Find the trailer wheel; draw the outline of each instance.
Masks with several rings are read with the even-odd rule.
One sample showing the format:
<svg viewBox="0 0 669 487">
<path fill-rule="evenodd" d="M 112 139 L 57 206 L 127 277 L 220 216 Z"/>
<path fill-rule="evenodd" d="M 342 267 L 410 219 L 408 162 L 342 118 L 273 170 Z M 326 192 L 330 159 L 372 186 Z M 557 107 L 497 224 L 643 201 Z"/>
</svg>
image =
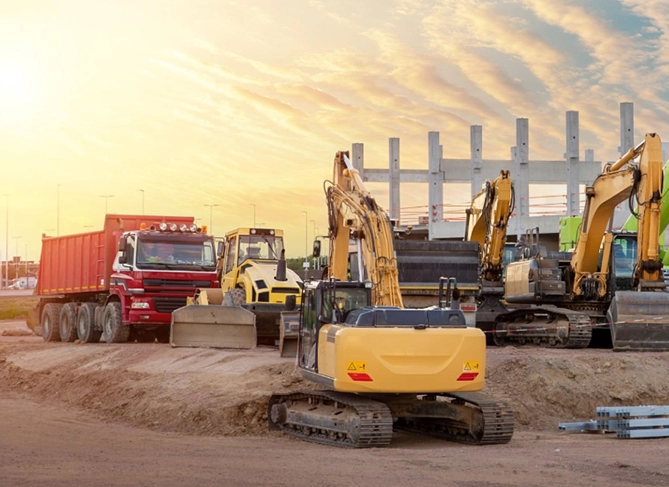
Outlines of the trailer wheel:
<svg viewBox="0 0 669 487">
<path fill-rule="evenodd" d="M 95 303 L 84 303 L 79 310 L 76 321 L 76 330 L 78 338 L 84 343 L 98 343 L 103 332 L 95 328 L 95 313 L 97 306 Z"/>
<path fill-rule="evenodd" d="M 108 303 L 104 311 L 103 320 L 103 337 L 107 343 L 127 343 L 130 332 L 130 326 L 123 325 L 121 307 L 120 303 L 116 302 Z"/>
<path fill-rule="evenodd" d="M 64 342 L 74 342 L 77 337 L 76 320 L 75 322 L 76 312 L 76 303 L 66 303 L 62 308 L 59 314 L 59 330 L 60 340 Z"/>
<path fill-rule="evenodd" d="M 41 319 L 42 327 L 42 334 L 43 340 L 47 342 L 54 341 L 60 341 L 59 328 L 59 317 L 62 306 L 62 304 L 54 303 L 49 303 L 44 306 Z"/>
</svg>

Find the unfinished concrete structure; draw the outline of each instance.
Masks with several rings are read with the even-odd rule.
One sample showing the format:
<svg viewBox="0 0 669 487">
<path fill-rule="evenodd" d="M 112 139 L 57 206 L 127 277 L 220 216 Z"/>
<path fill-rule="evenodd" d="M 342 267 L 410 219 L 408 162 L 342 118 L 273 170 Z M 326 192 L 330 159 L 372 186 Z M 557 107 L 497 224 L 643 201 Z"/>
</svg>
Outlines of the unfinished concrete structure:
<svg viewBox="0 0 669 487">
<path fill-rule="evenodd" d="M 391 219 L 398 221 L 401 228 L 407 226 L 400 218 L 400 184 L 408 182 L 428 183 L 428 216 L 413 227 L 415 231 L 426 234 L 428 239 L 454 239 L 464 237 L 464 212 L 460 221 L 448 221 L 444 219 L 443 183 L 471 183 L 471 195 L 478 193 L 486 179 L 495 179 L 502 168 L 511 170 L 515 191 L 515 211 L 509 222 L 509 236 L 517 238 L 530 228 L 539 227 L 544 235 L 553 234 L 552 240 L 556 237 L 559 227 L 559 220 L 563 215 L 580 215 L 580 184 L 591 184 L 601 172 L 603 162 L 594 160 L 594 150 L 586 149 L 584 161 L 580 159 L 579 124 L 579 115 L 577 111 L 566 111 L 566 146 L 564 158 L 559 160 L 529 160 L 529 119 L 522 118 L 516 119 L 516 145 L 511 148 L 511 158 L 507 160 L 484 159 L 482 151 L 482 126 L 476 125 L 470 127 L 471 158 L 467 159 L 452 159 L 444 158 L 439 132 L 428 132 L 428 169 L 400 169 L 399 138 L 389 138 L 389 169 L 364 168 L 364 146 L 361 142 L 352 144 L 352 162 L 365 181 L 389 183 L 389 203 Z M 529 184 L 547 184 L 566 185 L 566 210 L 564 214 L 530 216 L 529 199 Z M 622 155 L 634 145 L 633 103 L 625 102 L 620 104 L 620 145 L 617 150 Z M 616 220 L 624 221 L 627 215 L 617 215 Z"/>
</svg>

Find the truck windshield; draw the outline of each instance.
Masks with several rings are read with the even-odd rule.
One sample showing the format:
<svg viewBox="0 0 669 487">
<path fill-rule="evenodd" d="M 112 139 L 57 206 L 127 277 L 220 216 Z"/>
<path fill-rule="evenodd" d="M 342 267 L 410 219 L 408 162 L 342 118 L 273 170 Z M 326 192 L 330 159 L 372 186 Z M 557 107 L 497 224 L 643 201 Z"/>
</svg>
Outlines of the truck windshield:
<svg viewBox="0 0 669 487">
<path fill-rule="evenodd" d="M 157 264 L 169 265 L 169 268 L 185 266 L 196 266 L 208 268 L 215 268 L 215 253 L 213 245 L 213 241 L 209 240 L 193 239 L 194 240 L 180 239 L 168 240 L 140 239 L 137 248 L 137 257 L 136 262 L 138 267 L 150 268 Z"/>
<path fill-rule="evenodd" d="M 243 235 L 239 237 L 239 247 L 238 266 L 246 259 L 257 259 L 278 260 L 283 248 L 283 238 L 281 237 L 266 235 Z"/>
</svg>

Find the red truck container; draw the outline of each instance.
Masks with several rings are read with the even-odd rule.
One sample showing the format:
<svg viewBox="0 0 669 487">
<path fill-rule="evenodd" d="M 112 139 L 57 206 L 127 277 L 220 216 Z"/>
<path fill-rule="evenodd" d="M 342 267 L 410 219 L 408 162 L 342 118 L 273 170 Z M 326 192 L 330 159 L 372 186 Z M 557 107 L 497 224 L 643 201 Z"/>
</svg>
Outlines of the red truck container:
<svg viewBox="0 0 669 487">
<path fill-rule="evenodd" d="M 98 342 L 102 336 L 106 342 L 124 342 L 129 339 L 143 341 L 157 339 L 162 342 L 168 342 L 172 311 L 186 305 L 186 297 L 193 296 L 197 288 L 218 287 L 214 238 L 195 225 L 193 217 L 171 216 L 116 215 L 106 215 L 103 230 L 99 231 L 56 237 L 43 237 L 39 274 L 36 291 L 40 298 L 37 306 L 28 319 L 28 325 L 37 333 L 39 325 L 45 341 L 67 341 Z"/>
</svg>

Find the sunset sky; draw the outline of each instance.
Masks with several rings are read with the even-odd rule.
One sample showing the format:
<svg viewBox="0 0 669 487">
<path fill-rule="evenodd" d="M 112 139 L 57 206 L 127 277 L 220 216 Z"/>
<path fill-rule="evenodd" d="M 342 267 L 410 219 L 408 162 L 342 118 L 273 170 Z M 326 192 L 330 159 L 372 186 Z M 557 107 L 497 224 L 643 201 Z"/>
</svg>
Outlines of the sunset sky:
<svg viewBox="0 0 669 487">
<path fill-rule="evenodd" d="M 288 257 L 305 254 L 305 225 L 310 248 L 314 230 L 324 233 L 327 213 L 321 184 L 331 175 L 334 153 L 363 141 L 367 167 L 388 167 L 388 137 L 400 137 L 402 168 L 427 168 L 427 132 L 439 130 L 446 157 L 469 157 L 469 126 L 483 125 L 484 159 L 509 159 L 509 148 L 515 144 L 515 119 L 529 118 L 531 159 L 562 159 L 565 149 L 565 111 L 580 111 L 581 151 L 592 147 L 598 161 L 617 158 L 620 102 L 634 102 L 636 141 L 647 132 L 657 132 L 669 143 L 669 35 L 669 3 L 665 0 L 252 0 L 20 0 L 0 0 L 0 155 L 3 187 L 0 196 L 0 255 L 5 256 L 5 217 L 8 212 L 9 254 L 38 260 L 42 233 L 61 235 L 101 229 L 106 203 L 109 213 L 139 213 L 156 214 L 194 215 L 208 226 L 211 208 L 214 234 L 221 235 L 238 226 L 252 226 L 255 205 L 256 223 L 285 229 Z M 402 192 L 402 206 L 427 205 L 427 190 L 413 185 Z M 448 192 L 448 202 L 465 204 L 470 196 L 466 187 Z M 388 205 L 386 185 L 369 185 L 382 207 Z"/>
</svg>

